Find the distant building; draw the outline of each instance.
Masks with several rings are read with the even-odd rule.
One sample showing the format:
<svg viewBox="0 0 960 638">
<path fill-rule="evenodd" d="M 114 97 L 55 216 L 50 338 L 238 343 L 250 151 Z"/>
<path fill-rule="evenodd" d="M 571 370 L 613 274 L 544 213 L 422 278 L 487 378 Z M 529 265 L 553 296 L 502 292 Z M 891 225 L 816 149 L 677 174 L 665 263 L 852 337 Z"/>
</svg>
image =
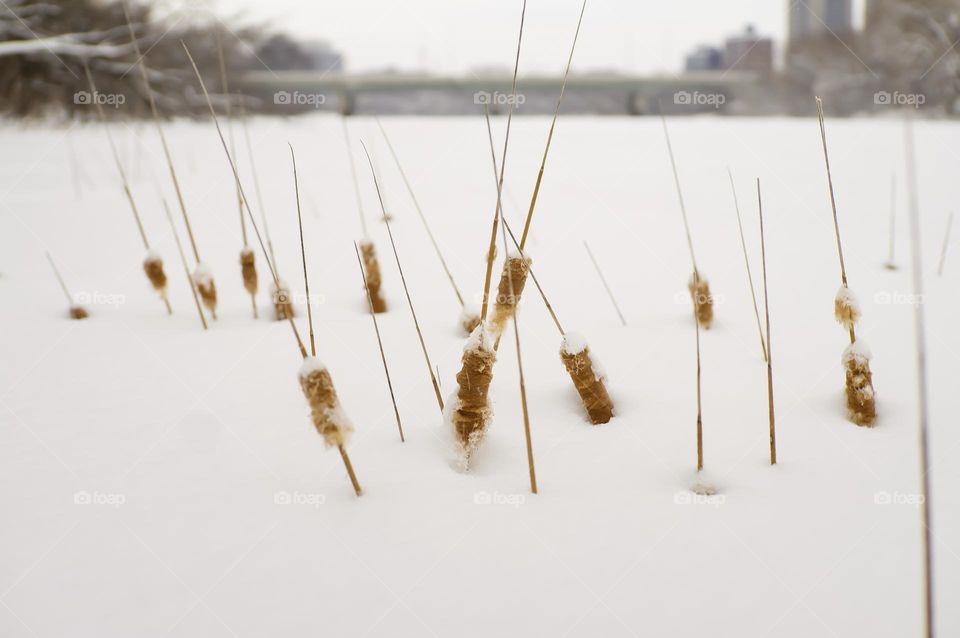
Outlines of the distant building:
<svg viewBox="0 0 960 638">
<path fill-rule="evenodd" d="M 711 46 L 705 45 L 699 47 L 692 53 L 687 56 L 685 66 L 686 71 L 691 72 L 714 71 L 723 70 L 723 53 L 719 48 Z"/>
<path fill-rule="evenodd" d="M 723 54 L 723 65 L 725 69 L 766 74 L 772 73 L 774 64 L 773 43 L 771 38 L 758 36 L 753 26 L 748 26 L 743 34 L 729 38 L 725 44 Z"/>
<path fill-rule="evenodd" d="M 791 43 L 802 40 L 828 34 L 843 36 L 849 34 L 853 31 L 853 21 L 852 0 L 788 0 L 789 8 L 789 36 Z"/>
</svg>

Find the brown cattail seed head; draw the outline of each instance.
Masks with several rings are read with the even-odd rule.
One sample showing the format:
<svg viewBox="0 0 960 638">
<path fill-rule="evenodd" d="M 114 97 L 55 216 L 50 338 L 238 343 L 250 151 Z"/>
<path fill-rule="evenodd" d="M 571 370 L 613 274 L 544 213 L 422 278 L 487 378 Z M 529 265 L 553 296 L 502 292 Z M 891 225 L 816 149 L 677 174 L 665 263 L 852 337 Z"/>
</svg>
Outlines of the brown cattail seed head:
<svg viewBox="0 0 960 638">
<path fill-rule="evenodd" d="M 688 283 L 688 288 L 694 305 L 695 315 L 698 322 L 705 330 L 711 327 L 713 319 L 713 298 L 711 294 L 708 281 L 703 276 L 698 273 L 694 273 Z"/>
<path fill-rule="evenodd" d="M 846 348 L 842 360 L 845 369 L 846 383 L 846 401 L 849 420 L 860 426 L 872 427 L 876 419 L 876 412 L 875 393 L 872 383 L 872 375 L 869 364 L 870 356 L 869 350 L 859 340 Z"/>
<path fill-rule="evenodd" d="M 572 332 L 564 336 L 560 352 L 561 359 L 572 380 L 592 423 L 596 425 L 609 422 L 613 415 L 613 404 L 604 385 L 604 375 L 598 371 L 598 366 L 592 358 L 585 340 Z"/>
<path fill-rule="evenodd" d="M 242 274 L 244 287 L 250 295 L 255 296 L 258 290 L 258 277 L 255 262 L 255 254 L 253 250 L 248 247 L 244 247 L 240 254 L 240 261 L 242 269 Z"/>
<path fill-rule="evenodd" d="M 467 304 L 463 306 L 460 318 L 460 322 L 464 332 L 464 334 L 469 335 L 480 325 L 481 320 L 479 307 L 472 304 Z"/>
<path fill-rule="evenodd" d="M 271 284 L 271 294 L 275 310 L 275 316 L 277 321 L 283 321 L 295 317 L 294 307 L 292 301 L 292 296 L 285 282 L 280 281 L 278 287 L 276 283 Z"/>
<path fill-rule="evenodd" d="M 458 389 L 457 398 L 451 414 L 451 419 L 462 467 L 468 470 L 471 457 L 482 443 L 492 414 L 488 400 L 488 395 L 496 355 L 493 336 L 484 324 L 479 324 L 472 333 L 464 347 L 461 370 L 457 375 Z"/>
<path fill-rule="evenodd" d="M 82 306 L 78 305 L 74 305 L 69 308 L 69 315 L 71 319 L 77 320 L 81 320 L 85 319 L 89 317 L 89 312 Z"/>
<path fill-rule="evenodd" d="M 835 317 L 840 324 L 847 330 L 852 329 L 862 315 L 856 297 L 850 289 L 843 285 L 839 290 L 835 299 Z"/>
<path fill-rule="evenodd" d="M 302 364 L 299 375 L 300 384 L 311 410 L 311 417 L 314 425 L 328 447 L 338 447 L 346 445 L 354 429 L 341 407 L 329 372 L 322 362 L 314 357 L 307 357 Z"/>
<path fill-rule="evenodd" d="M 381 294 L 382 278 L 374 244 L 369 240 L 362 240 L 359 245 L 361 250 L 364 268 L 366 275 L 367 288 L 373 307 L 375 313 L 382 313 L 387 311 L 387 305 Z"/>
<path fill-rule="evenodd" d="M 216 318 L 217 298 L 217 291 L 212 274 L 209 269 L 205 264 L 199 263 L 195 269 L 192 277 L 205 307 L 210 311 L 213 318 Z"/>
<path fill-rule="evenodd" d="M 165 274 L 162 259 L 157 253 L 151 251 L 146 254 L 143 264 L 144 270 L 152 286 L 159 294 L 164 295 L 167 287 L 167 278 Z"/>
<path fill-rule="evenodd" d="M 510 253 L 505 261 L 498 287 L 496 302 L 491 322 L 493 333 L 498 336 L 502 333 L 507 321 L 513 317 L 522 294 L 532 261 L 528 256 Z"/>
</svg>

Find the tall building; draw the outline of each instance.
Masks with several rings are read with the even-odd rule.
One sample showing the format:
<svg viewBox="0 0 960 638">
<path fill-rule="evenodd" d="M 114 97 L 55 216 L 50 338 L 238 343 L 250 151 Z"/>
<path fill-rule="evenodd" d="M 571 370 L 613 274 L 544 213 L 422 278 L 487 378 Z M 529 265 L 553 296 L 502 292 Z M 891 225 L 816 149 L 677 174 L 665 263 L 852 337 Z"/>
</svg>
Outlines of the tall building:
<svg viewBox="0 0 960 638">
<path fill-rule="evenodd" d="M 769 38 L 759 36 L 752 25 L 749 25 L 742 34 L 728 38 L 724 44 L 723 59 L 724 68 L 731 70 L 768 74 L 773 71 L 773 41 Z"/>
<path fill-rule="evenodd" d="M 787 0 L 789 5 L 789 37 L 792 42 L 831 33 L 840 36 L 848 34 L 853 31 L 853 23 L 852 0 Z"/>
</svg>

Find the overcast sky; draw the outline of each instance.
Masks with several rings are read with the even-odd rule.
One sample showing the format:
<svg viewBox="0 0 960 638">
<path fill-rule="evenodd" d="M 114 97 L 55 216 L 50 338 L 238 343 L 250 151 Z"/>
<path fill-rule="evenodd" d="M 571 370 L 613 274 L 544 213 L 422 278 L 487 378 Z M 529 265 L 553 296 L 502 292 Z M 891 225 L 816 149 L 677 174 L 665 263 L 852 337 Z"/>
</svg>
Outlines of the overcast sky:
<svg viewBox="0 0 960 638">
<path fill-rule="evenodd" d="M 343 53 L 349 70 L 381 69 L 390 66 L 402 69 L 454 73 L 490 66 L 511 67 L 522 0 L 212 0 L 214 10 L 223 15 L 245 14 L 245 20 L 266 20 L 278 28 L 306 38 L 326 40 Z M 749 23 L 782 45 L 787 26 L 787 0 L 589 0 L 574 70 L 607 69 L 647 73 L 680 71 L 685 54 L 701 43 L 722 43 L 725 36 L 739 32 Z M 560 73 L 565 62 L 582 0 L 529 0 L 521 70 L 528 72 Z M 864 0 L 855 1 L 855 12 L 860 12 Z"/>
</svg>

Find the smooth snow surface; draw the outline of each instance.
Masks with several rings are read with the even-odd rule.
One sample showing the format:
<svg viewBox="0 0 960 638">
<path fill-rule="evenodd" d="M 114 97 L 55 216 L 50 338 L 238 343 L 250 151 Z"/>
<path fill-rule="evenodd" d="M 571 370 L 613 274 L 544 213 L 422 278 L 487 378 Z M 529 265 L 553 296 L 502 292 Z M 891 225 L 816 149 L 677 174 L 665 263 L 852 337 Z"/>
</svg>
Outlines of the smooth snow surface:
<svg viewBox="0 0 960 638">
<path fill-rule="evenodd" d="M 303 363 L 287 322 L 274 322 L 270 294 L 258 294 L 262 318 L 254 320 L 236 261 L 241 239 L 234 181 L 212 122 L 176 122 L 166 128 L 199 248 L 217 278 L 219 319 L 203 332 L 156 190 L 174 198 L 156 133 L 150 122 L 117 124 L 114 130 L 150 242 L 167 263 L 171 317 L 141 272 L 142 245 L 100 126 L 0 128 L 0 627 L 2 638 L 459 637 L 910 637 L 921 635 L 921 546 L 911 272 L 886 270 L 890 174 L 903 184 L 901 124 L 895 120 L 829 121 L 829 141 L 848 274 L 864 311 L 856 333 L 871 343 L 879 416 L 875 429 L 860 428 L 845 420 L 843 369 L 836 365 L 849 340 L 832 316 L 839 269 L 818 124 L 808 119 L 672 118 L 670 125 L 700 267 L 710 275 L 716 322 L 701 334 L 705 472 L 696 476 L 695 328 L 687 286 L 690 262 L 660 122 L 652 118 L 560 118 L 526 250 L 562 325 L 580 330 L 603 363 L 617 415 L 608 425 L 591 426 L 557 352 L 562 340 L 535 289 L 528 286 L 518 312 L 539 494 L 529 487 L 514 338 L 502 339 L 490 394 L 495 417 L 468 474 L 450 468 L 449 442 L 393 259 L 380 260 L 389 312 L 377 316 L 407 442 L 401 443 L 354 250 L 358 214 L 339 119 L 323 115 L 250 121 L 272 243 L 296 305 L 299 334 L 308 335 L 294 191 L 287 140 L 297 149 L 317 348 L 356 432 L 348 449 L 365 495 L 355 497 L 340 456 L 317 435 L 295 373 Z M 931 473 L 939 637 L 960 636 L 960 486 L 959 262 L 932 277 L 947 215 L 960 199 L 956 175 L 960 128 L 950 122 L 916 122 L 929 348 Z M 480 302 L 495 192 L 485 122 L 476 118 L 382 118 L 465 300 Z M 349 120 L 359 167 L 362 138 L 381 158 L 383 188 L 406 277 L 443 395 L 454 395 L 464 344 L 458 303 L 372 119 Z M 754 179 L 763 185 L 779 464 L 769 467 L 766 377 L 726 167 L 731 167 L 741 198 L 744 229 L 753 264 L 761 259 Z M 521 228 L 551 119 L 527 116 L 513 121 L 504 213 L 514 229 Z M 54 253 L 74 294 L 88 300 L 89 320 L 67 320 L 64 296 L 44 259 Z M 602 260 L 629 325 L 621 327 L 583 249 L 585 239 Z M 379 211 L 372 178 L 359 172 L 365 211 Z M 897 220 L 897 255 L 909 255 L 906 216 Z M 386 227 L 369 214 L 370 238 L 385 247 Z M 254 192 L 245 152 L 238 151 L 245 191 Z M 690 490 L 705 475 L 716 495 Z M 493 121 L 500 146 L 506 120 Z"/>
</svg>

